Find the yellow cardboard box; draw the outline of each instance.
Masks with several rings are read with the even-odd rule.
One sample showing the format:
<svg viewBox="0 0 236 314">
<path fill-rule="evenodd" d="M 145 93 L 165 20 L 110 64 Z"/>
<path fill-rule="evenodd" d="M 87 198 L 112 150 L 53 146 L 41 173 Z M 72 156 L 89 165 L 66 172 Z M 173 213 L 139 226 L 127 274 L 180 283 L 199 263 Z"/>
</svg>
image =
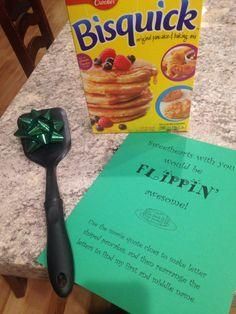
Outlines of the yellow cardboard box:
<svg viewBox="0 0 236 314">
<path fill-rule="evenodd" d="M 189 124 L 192 91 L 196 66 L 203 1 L 204 0 L 66 0 L 67 4 L 78 61 L 81 73 L 88 106 L 88 110 L 94 132 L 100 133 L 140 132 L 174 131 L 187 131 Z"/>
</svg>

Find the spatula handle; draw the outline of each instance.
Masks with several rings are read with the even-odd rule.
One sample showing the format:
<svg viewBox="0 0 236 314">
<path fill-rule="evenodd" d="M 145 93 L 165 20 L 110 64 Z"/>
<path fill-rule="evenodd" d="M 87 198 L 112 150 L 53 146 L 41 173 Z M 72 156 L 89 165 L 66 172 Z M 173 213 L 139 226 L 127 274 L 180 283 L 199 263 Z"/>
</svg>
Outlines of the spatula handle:
<svg viewBox="0 0 236 314">
<path fill-rule="evenodd" d="M 74 281 L 74 272 L 73 259 L 72 252 L 68 236 L 65 225 L 63 209 L 63 203 L 60 197 L 57 184 L 56 175 L 56 170 L 50 169 L 47 172 L 47 176 L 46 199 L 45 204 L 47 227 L 47 260 L 49 277 L 52 285 L 55 291 L 60 297 L 64 297 L 68 296 L 72 289 Z"/>
</svg>

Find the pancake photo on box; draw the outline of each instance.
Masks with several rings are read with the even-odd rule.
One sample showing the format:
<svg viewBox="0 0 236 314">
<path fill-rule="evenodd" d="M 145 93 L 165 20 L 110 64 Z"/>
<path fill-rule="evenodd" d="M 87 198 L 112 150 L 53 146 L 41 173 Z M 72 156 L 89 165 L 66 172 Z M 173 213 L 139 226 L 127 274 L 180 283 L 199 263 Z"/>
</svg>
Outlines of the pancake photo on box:
<svg viewBox="0 0 236 314">
<path fill-rule="evenodd" d="M 92 124 L 95 125 L 97 131 L 101 132 L 106 128 L 111 127 L 116 124 L 132 121 L 145 116 L 149 109 L 153 96 L 149 88 L 152 78 L 155 85 L 157 81 L 157 70 L 155 66 L 145 60 L 137 59 L 134 55 L 127 56 L 121 55 L 117 55 L 115 50 L 108 48 L 103 51 L 98 58 L 95 58 L 93 66 L 88 70 L 82 72 L 85 94 L 87 100 L 89 113 Z"/>
</svg>

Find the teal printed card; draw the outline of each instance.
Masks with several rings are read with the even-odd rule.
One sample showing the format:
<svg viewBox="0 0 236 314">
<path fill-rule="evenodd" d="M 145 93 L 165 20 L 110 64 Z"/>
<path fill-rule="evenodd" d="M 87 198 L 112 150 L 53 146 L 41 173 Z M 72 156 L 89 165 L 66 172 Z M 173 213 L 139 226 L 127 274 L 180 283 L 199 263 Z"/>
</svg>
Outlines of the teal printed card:
<svg viewBox="0 0 236 314">
<path fill-rule="evenodd" d="M 106 166 L 104 170 L 77 206 L 69 218 L 67 224 L 73 249 L 76 273 L 74 281 L 131 313 L 142 314 L 228 314 L 233 294 L 236 289 L 236 250 L 235 246 L 236 232 L 236 151 L 222 148 L 171 134 L 131 134 Z M 45 254 L 38 259 L 45 264 Z"/>
</svg>

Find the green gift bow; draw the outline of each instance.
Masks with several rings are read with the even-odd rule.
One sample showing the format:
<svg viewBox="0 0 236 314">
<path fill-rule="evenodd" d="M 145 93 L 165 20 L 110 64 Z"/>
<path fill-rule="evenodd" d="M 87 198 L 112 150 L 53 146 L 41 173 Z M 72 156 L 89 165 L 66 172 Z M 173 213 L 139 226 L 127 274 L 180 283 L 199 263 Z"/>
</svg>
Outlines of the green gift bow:
<svg viewBox="0 0 236 314">
<path fill-rule="evenodd" d="M 62 142 L 65 137 L 61 134 L 62 128 L 63 130 L 64 125 L 63 121 L 54 119 L 53 118 L 50 109 L 43 113 L 39 111 L 33 109 L 30 113 L 24 115 L 19 118 L 18 125 L 19 129 L 15 132 L 15 136 L 23 139 L 27 139 L 26 146 L 27 153 L 31 153 L 43 146 L 52 143 Z"/>
</svg>

